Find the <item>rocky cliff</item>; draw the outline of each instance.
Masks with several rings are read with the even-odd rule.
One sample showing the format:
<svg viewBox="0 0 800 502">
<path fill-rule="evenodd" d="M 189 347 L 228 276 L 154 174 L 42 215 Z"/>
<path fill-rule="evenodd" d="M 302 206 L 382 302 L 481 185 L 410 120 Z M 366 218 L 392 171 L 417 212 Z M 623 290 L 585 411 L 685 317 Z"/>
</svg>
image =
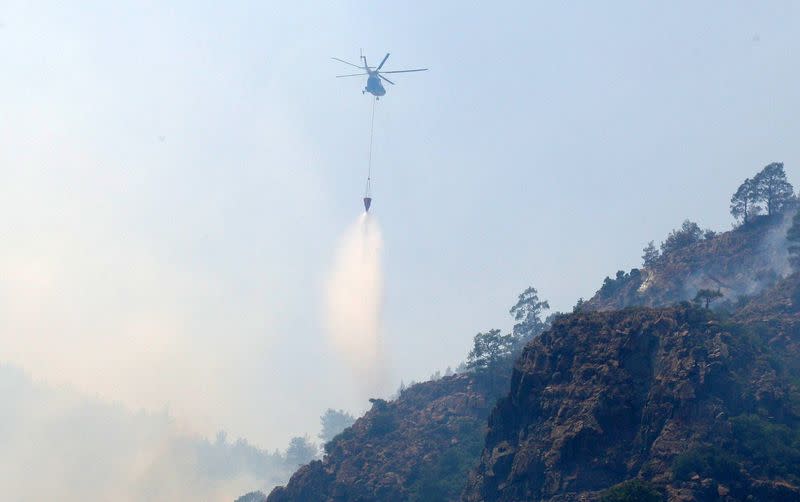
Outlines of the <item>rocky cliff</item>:
<svg viewBox="0 0 800 502">
<path fill-rule="evenodd" d="M 795 390 L 787 370 L 776 360 L 769 345 L 743 325 L 718 321 L 708 312 L 686 305 L 680 307 L 583 313 L 556 320 L 551 330 L 529 344 L 514 370 L 510 392 L 491 413 L 485 449 L 478 469 L 473 473 L 463 498 L 469 501 L 594 500 L 611 486 L 632 478 L 647 480 L 672 500 L 767 500 L 800 500 L 800 490 L 796 485 L 800 474 L 792 456 L 800 453 Z M 772 460 L 781 467 L 771 470 L 757 457 L 771 455 L 759 447 L 777 429 L 795 446 Z"/>
<path fill-rule="evenodd" d="M 484 501 L 698 500 L 747 501 L 800 499 L 800 275 L 788 275 L 785 239 L 787 221 L 780 216 L 759 218 L 734 230 L 710 237 L 661 256 L 647 268 L 617 275 L 575 313 L 557 318 L 550 329 L 530 343 L 516 363 L 506 393 L 489 414 L 491 402 L 469 374 L 411 386 L 395 401 L 374 400 L 372 409 L 327 446 L 324 459 L 300 468 L 287 485 L 270 493 L 269 501 L 356 501 L 445 500 Z M 687 303 L 699 289 L 718 289 L 725 295 L 714 312 Z"/>
<path fill-rule="evenodd" d="M 482 448 L 486 422 L 490 407 L 484 393 L 468 375 L 457 375 L 410 386 L 394 401 L 373 400 L 372 409 L 327 445 L 324 459 L 301 467 L 292 477 L 286 487 L 275 488 L 268 498 L 269 502 L 356 501 L 457 500 L 467 473 L 475 464 Z"/>
</svg>

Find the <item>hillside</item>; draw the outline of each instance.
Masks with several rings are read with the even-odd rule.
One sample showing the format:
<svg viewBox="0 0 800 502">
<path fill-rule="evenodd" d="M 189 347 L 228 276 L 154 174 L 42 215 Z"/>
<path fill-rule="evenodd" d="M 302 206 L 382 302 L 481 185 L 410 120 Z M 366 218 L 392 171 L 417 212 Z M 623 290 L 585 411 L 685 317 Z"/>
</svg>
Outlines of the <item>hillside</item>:
<svg viewBox="0 0 800 502">
<path fill-rule="evenodd" d="M 457 500 L 469 468 L 473 467 L 482 447 L 486 421 L 490 408 L 484 393 L 469 375 L 458 375 L 410 386 L 394 401 L 373 400 L 372 409 L 327 445 L 324 458 L 302 467 L 293 475 L 287 486 L 274 489 L 268 498 L 268 502 L 307 501 L 356 501 Z"/>
<path fill-rule="evenodd" d="M 787 247 L 785 237 L 790 218 L 777 215 L 770 217 L 762 216 L 745 225 L 660 256 L 652 266 L 633 270 L 608 282 L 589 300 L 582 305 L 585 310 L 614 310 L 632 306 L 664 307 L 686 300 L 691 300 L 699 289 L 720 289 L 728 301 L 734 302 L 741 297 L 755 294 L 772 285 L 782 276 L 788 274 Z"/>
<path fill-rule="evenodd" d="M 758 445 L 768 431 L 778 430 L 793 441 L 799 439 L 796 404 L 786 371 L 774 358 L 768 345 L 739 325 L 718 322 L 708 312 L 689 306 L 671 308 L 594 312 L 568 316 L 555 322 L 551 330 L 529 344 L 513 372 L 510 394 L 493 410 L 480 466 L 472 476 L 465 494 L 466 501 L 591 500 L 613 485 L 632 478 L 646 479 L 669 495 L 669 500 L 712 500 L 724 493 L 732 500 L 744 500 L 751 494 L 758 500 L 800 500 L 800 473 L 793 457 L 800 453 L 797 442 L 770 469 L 753 458 L 771 455 Z"/>
<path fill-rule="evenodd" d="M 705 235 L 693 243 L 665 252 L 647 266 L 607 280 L 596 295 L 571 314 L 555 316 L 550 329 L 530 342 L 516 362 L 503 398 L 494 407 L 469 373 L 409 387 L 396 401 L 375 400 L 372 410 L 327 446 L 325 458 L 302 467 L 284 488 L 276 488 L 267 499 L 273 502 L 294 501 L 463 500 L 467 502 L 540 500 L 547 501 L 634 500 L 800 500 L 800 275 L 789 275 L 785 237 L 789 218 L 760 216 L 729 232 Z M 710 310 L 688 303 L 700 289 L 719 290 L 724 296 Z"/>
</svg>

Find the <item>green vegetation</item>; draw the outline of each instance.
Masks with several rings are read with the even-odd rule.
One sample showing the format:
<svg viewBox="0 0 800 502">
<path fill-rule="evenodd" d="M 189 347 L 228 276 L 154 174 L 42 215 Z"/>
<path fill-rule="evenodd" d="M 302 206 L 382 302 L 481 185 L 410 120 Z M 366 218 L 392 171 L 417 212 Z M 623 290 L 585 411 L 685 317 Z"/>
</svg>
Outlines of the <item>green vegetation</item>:
<svg viewBox="0 0 800 502">
<path fill-rule="evenodd" d="M 437 459 L 421 468 L 419 477 L 413 482 L 409 489 L 409 500 L 417 502 L 435 502 L 459 499 L 459 495 L 464 486 L 464 482 L 469 472 L 478 462 L 484 445 L 482 424 L 465 421 L 461 426 L 458 441 L 440 455 Z"/>
<path fill-rule="evenodd" d="M 783 163 L 771 163 L 762 169 L 753 179 L 757 201 L 763 202 L 769 215 L 781 212 L 784 208 L 794 197 L 792 185 L 787 181 Z"/>
<path fill-rule="evenodd" d="M 371 398 L 370 401 L 373 405 L 372 411 L 374 412 L 370 422 L 369 433 L 372 436 L 381 436 L 387 434 L 396 430 L 398 426 L 396 418 L 390 409 L 389 409 L 387 401 L 381 399 Z"/>
<path fill-rule="evenodd" d="M 643 250 L 642 261 L 643 259 L 643 265 L 645 268 L 649 268 L 656 264 L 660 255 L 659 251 L 652 240 L 647 245 Z"/>
<path fill-rule="evenodd" d="M 473 372 L 480 383 L 485 385 L 490 396 L 494 396 L 499 391 L 504 389 L 514 363 L 527 343 L 535 337 L 539 335 L 549 327 L 549 318 L 543 321 L 542 316 L 545 311 L 549 309 L 549 303 L 545 300 L 540 300 L 536 288 L 529 287 L 518 296 L 516 304 L 510 308 L 509 312 L 516 322 L 510 334 L 504 334 L 498 329 L 492 329 L 486 332 L 480 332 L 473 337 L 473 345 L 463 365 L 464 370 Z"/>
<path fill-rule="evenodd" d="M 755 415 L 743 415 L 731 419 L 736 446 L 737 453 L 752 464 L 749 470 L 759 475 L 771 478 L 782 478 L 796 484 L 800 482 L 800 431 Z"/>
<path fill-rule="evenodd" d="M 294 468 L 308 463 L 315 459 L 318 452 L 317 446 L 309 440 L 307 436 L 302 437 L 296 437 L 292 438 L 285 454 L 286 464 Z"/>
<path fill-rule="evenodd" d="M 652 484 L 642 480 L 636 479 L 632 479 L 616 485 L 603 492 L 601 495 L 600 502 L 660 502 L 664 500 L 663 496 Z"/>
<path fill-rule="evenodd" d="M 236 499 L 234 502 L 262 502 L 266 501 L 266 496 L 263 492 L 259 491 L 253 491 L 255 492 L 250 492 Z"/>
<path fill-rule="evenodd" d="M 641 278 L 641 273 L 639 269 L 633 268 L 628 274 L 621 270 L 617 272 L 615 278 L 606 277 L 600 289 L 599 294 L 602 297 L 609 297 L 622 289 L 629 282 L 633 281 L 638 283 Z"/>
<path fill-rule="evenodd" d="M 701 241 L 705 234 L 698 224 L 689 220 L 685 220 L 682 224 L 681 228 L 673 230 L 661 244 L 661 251 L 662 255 L 668 254 L 680 249 Z"/>
<path fill-rule="evenodd" d="M 704 309 L 709 309 L 711 303 L 718 299 L 722 298 L 724 296 L 719 289 L 715 290 L 707 289 L 700 289 L 697 293 L 693 300 L 694 303 L 698 305 L 704 305 Z"/>
<path fill-rule="evenodd" d="M 796 484 L 800 482 L 800 431 L 757 415 L 747 414 L 729 419 L 732 431 L 732 443 L 725 449 L 717 447 L 702 447 L 696 448 L 676 457 L 672 465 L 673 476 L 679 480 L 688 480 L 695 473 L 705 478 L 713 478 L 719 481 L 734 481 L 739 479 L 741 467 L 745 466 L 751 474 L 771 479 L 783 479 Z"/>
<path fill-rule="evenodd" d="M 469 353 L 465 364 L 467 369 L 474 372 L 477 377 L 487 384 L 490 394 L 494 394 L 502 377 L 509 372 L 512 365 L 517 344 L 515 337 L 511 334 L 503 335 L 499 329 L 492 329 L 487 332 L 476 334 L 473 340 L 473 347 Z"/>
<path fill-rule="evenodd" d="M 736 220 L 741 219 L 743 223 L 747 223 L 752 217 L 757 215 L 761 211 L 757 201 L 758 199 L 755 184 L 752 179 L 747 178 L 740 186 L 731 198 L 731 202 L 730 211 Z"/>
<path fill-rule="evenodd" d="M 548 301 L 539 299 L 537 290 L 533 287 L 529 287 L 519 295 L 517 303 L 509 309 L 509 314 L 513 317 L 516 322 L 512 330 L 513 335 L 521 340 L 529 340 L 536 336 L 545 330 L 547 326 L 542 317 L 544 311 L 549 310 L 550 306 Z"/>
<path fill-rule="evenodd" d="M 739 474 L 739 459 L 730 453 L 718 447 L 701 447 L 690 450 L 676 457 L 672 465 L 672 471 L 676 480 L 688 481 L 694 473 L 706 478 L 712 478 L 723 481 L 736 479 Z"/>
<path fill-rule="evenodd" d="M 765 209 L 768 215 L 771 215 L 782 212 L 794 201 L 793 187 L 786 179 L 783 163 L 770 163 L 751 179 L 747 178 L 732 196 L 730 209 L 731 213 L 737 220 L 741 219 L 742 223 L 746 224 L 755 216 Z"/>
<path fill-rule="evenodd" d="M 321 431 L 318 435 L 323 444 L 327 443 L 333 439 L 333 438 L 355 422 L 355 418 L 351 415 L 342 410 L 327 409 L 321 418 Z"/>
</svg>

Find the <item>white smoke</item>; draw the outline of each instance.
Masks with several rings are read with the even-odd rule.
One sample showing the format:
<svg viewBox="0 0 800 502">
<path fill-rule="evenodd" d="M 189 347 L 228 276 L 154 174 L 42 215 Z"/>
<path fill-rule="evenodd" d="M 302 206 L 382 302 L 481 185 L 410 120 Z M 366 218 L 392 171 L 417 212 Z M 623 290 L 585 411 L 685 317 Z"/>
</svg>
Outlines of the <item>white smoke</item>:
<svg viewBox="0 0 800 502">
<path fill-rule="evenodd" d="M 383 282 L 381 263 L 382 239 L 378 221 L 368 213 L 363 213 L 358 219 L 344 234 L 340 242 L 326 286 L 325 301 L 327 327 L 330 340 L 341 356 L 350 366 L 359 380 L 374 386 L 382 383 L 385 372 L 382 362 L 380 340 L 381 314 Z M 366 390 L 375 391 L 374 387 Z"/>
<path fill-rule="evenodd" d="M 98 501 L 133 502 L 143 501 L 170 502 L 179 500 L 230 501 L 238 495 L 257 488 L 266 492 L 276 484 L 285 482 L 289 474 L 281 459 L 258 449 L 241 440 L 231 443 L 222 435 L 212 442 L 183 431 L 167 413 L 132 412 L 121 405 L 86 397 L 67 388 L 50 386 L 32 380 L 18 368 L 0 364 L 0 393 L 3 405 L 0 423 L 0 499 L 23 502 L 54 500 L 69 502 Z"/>
</svg>

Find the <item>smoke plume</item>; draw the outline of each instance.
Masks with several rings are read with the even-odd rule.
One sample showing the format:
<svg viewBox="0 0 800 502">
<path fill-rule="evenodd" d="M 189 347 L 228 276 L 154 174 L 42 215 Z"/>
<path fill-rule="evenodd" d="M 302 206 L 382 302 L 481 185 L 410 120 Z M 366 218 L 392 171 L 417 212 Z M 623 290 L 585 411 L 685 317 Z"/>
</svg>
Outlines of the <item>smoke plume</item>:
<svg viewBox="0 0 800 502">
<path fill-rule="evenodd" d="M 383 282 L 381 264 L 382 239 L 378 223 L 373 216 L 365 212 L 344 234 L 338 248 L 327 283 L 326 292 L 326 317 L 328 333 L 331 341 L 342 357 L 350 366 L 360 381 L 375 384 L 381 383 L 383 372 L 380 347 L 380 328 Z"/>
</svg>

